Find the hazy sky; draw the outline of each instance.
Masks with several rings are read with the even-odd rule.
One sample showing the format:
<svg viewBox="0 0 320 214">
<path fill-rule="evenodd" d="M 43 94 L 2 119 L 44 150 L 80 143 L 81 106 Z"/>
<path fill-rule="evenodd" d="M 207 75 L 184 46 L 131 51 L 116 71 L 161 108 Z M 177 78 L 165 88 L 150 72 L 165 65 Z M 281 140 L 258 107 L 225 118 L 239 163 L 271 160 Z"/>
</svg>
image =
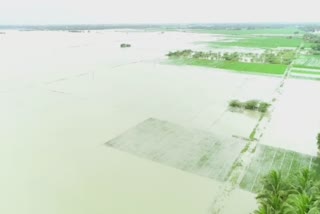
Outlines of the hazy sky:
<svg viewBox="0 0 320 214">
<path fill-rule="evenodd" d="M 24 0 L 0 0 L 0 24 L 99 24 L 122 23 L 179 23 L 202 22 L 302 22 L 320 22 L 320 14 L 318 8 L 319 0 L 218 0 L 134 0 Z"/>
</svg>

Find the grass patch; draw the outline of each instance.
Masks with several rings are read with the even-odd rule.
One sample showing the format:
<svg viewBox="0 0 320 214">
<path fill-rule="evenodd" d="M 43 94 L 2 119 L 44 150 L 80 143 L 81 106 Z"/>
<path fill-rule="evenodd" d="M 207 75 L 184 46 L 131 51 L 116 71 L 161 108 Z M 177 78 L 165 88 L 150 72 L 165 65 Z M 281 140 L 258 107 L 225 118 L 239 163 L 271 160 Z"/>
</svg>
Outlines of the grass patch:
<svg viewBox="0 0 320 214">
<path fill-rule="evenodd" d="M 199 66 L 213 68 L 217 68 L 235 71 L 247 73 L 267 74 L 274 75 L 283 75 L 287 67 L 286 65 L 276 64 L 269 64 L 251 63 L 239 62 L 221 61 L 217 61 L 202 59 L 173 59 L 173 62 L 177 64 L 191 65 L 195 66 Z"/>
<path fill-rule="evenodd" d="M 250 142 L 248 142 L 242 150 L 241 153 L 242 154 L 246 152 L 247 152 L 250 147 Z"/>
<path fill-rule="evenodd" d="M 280 47 L 289 48 L 296 48 L 300 46 L 304 39 L 296 37 L 291 38 L 287 37 L 278 37 L 280 36 L 272 37 L 260 37 L 256 36 L 258 37 L 252 37 L 242 38 L 236 41 L 226 42 L 211 42 L 210 41 L 209 46 L 216 47 L 217 45 L 220 46 L 226 46 L 230 47 L 231 46 L 242 47 L 263 48 L 276 48 Z M 310 45 L 306 43 L 305 46 L 307 47 Z"/>
<path fill-rule="evenodd" d="M 255 139 L 256 129 L 256 126 L 250 134 L 249 139 L 252 141 L 256 140 Z"/>
</svg>

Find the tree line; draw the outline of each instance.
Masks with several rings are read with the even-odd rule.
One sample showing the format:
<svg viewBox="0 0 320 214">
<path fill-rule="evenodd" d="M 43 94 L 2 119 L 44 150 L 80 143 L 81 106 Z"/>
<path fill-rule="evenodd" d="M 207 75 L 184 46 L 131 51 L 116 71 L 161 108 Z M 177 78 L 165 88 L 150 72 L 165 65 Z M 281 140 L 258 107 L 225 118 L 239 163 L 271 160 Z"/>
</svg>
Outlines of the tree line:
<svg viewBox="0 0 320 214">
<path fill-rule="evenodd" d="M 255 63 L 278 64 L 283 64 L 287 65 L 291 63 L 295 56 L 294 50 L 267 50 L 262 53 L 230 52 L 216 52 L 208 51 L 210 52 L 197 51 L 193 51 L 189 49 L 178 51 L 168 52 L 167 56 L 173 58 L 183 58 L 198 59 L 202 59 L 220 61 L 248 62 Z"/>
<path fill-rule="evenodd" d="M 311 43 L 311 47 L 314 52 L 314 54 L 320 54 L 320 35 L 319 35 L 312 33 L 308 33 L 303 36 L 304 41 Z"/>
</svg>

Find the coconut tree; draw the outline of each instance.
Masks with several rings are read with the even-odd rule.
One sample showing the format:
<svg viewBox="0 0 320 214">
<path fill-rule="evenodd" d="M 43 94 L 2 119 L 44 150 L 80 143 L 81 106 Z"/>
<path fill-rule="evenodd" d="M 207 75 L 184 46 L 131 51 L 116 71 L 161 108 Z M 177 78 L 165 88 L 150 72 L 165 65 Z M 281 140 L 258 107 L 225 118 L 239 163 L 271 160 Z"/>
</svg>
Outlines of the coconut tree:
<svg viewBox="0 0 320 214">
<path fill-rule="evenodd" d="M 317 139 L 318 152 L 320 152 L 320 133 L 318 133 L 317 136 L 316 140 Z"/>
<path fill-rule="evenodd" d="M 293 193 L 301 194 L 305 194 L 310 196 L 316 194 L 318 191 L 319 193 L 319 187 L 315 182 L 316 180 L 313 172 L 308 169 L 303 169 L 297 173 L 293 178 L 291 182 L 292 182 L 291 186 L 292 186 Z"/>
<path fill-rule="evenodd" d="M 319 201 L 315 200 L 314 200 L 313 196 L 310 196 L 304 193 L 300 194 L 291 194 L 288 198 L 283 207 L 283 213 L 286 214 L 320 214 L 319 208 Z"/>
<path fill-rule="evenodd" d="M 280 214 L 282 209 L 282 206 L 283 202 L 279 196 L 275 195 L 274 195 L 270 192 L 266 192 L 263 196 L 263 198 L 261 198 L 257 197 L 259 201 L 260 205 L 258 210 L 253 213 L 257 214 Z M 261 195 L 259 196 L 261 197 Z"/>
<path fill-rule="evenodd" d="M 281 175 L 282 174 L 278 171 L 273 170 L 263 178 L 262 182 L 264 186 L 262 192 L 258 194 L 257 198 L 261 206 L 260 212 L 259 211 L 259 209 L 257 213 L 274 213 L 274 214 L 281 213 L 282 207 L 283 202 L 287 199 L 288 195 L 289 185 L 284 180 Z"/>
<path fill-rule="evenodd" d="M 315 172 L 311 171 L 308 169 L 303 169 L 289 179 L 284 180 L 281 176 L 281 173 L 276 171 L 271 171 L 268 175 L 264 177 L 263 182 L 264 187 L 261 193 L 257 197 L 259 204 L 259 209 L 254 214 L 320 214 L 320 185 L 315 176 Z"/>
</svg>

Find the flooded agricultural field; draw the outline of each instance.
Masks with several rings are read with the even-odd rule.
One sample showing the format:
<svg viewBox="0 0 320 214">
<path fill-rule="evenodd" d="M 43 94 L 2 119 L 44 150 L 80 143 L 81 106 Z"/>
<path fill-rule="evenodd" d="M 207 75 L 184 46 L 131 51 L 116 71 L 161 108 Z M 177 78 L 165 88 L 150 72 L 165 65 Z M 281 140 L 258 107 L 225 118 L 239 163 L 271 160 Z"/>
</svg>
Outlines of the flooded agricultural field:
<svg viewBox="0 0 320 214">
<path fill-rule="evenodd" d="M 319 82 L 315 81 L 289 78 L 282 88 L 282 76 L 256 75 L 213 68 L 171 64 L 165 55 L 170 51 L 185 49 L 203 50 L 210 47 L 203 46 L 203 41 L 220 41 L 221 35 L 199 33 L 126 30 L 106 30 L 77 33 L 64 31 L 8 31 L 0 37 L 0 95 L 1 133 L 0 167 L 2 171 L 0 178 L 0 213 L 9 214 L 89 214 L 127 214 L 131 213 L 148 214 L 207 214 L 219 206 L 221 213 L 248 214 L 256 208 L 255 193 L 260 186 L 253 186 L 260 172 L 249 163 L 236 188 L 226 193 L 238 161 L 246 158 L 250 142 L 260 140 L 261 144 L 253 152 L 253 164 L 261 164 L 262 154 L 267 154 L 271 167 L 274 159 L 280 163 L 285 158 L 285 164 L 289 164 L 295 154 L 302 153 L 303 164 L 308 165 L 316 154 L 315 136 L 320 127 L 319 117 L 314 117 L 320 106 L 314 99 L 320 91 Z M 259 112 L 242 112 L 229 110 L 229 100 L 259 100 L 272 103 L 272 112 L 263 118 Z M 132 47 L 120 48 L 122 43 L 128 43 Z M 274 148 L 279 148 L 279 154 Z M 283 157 L 287 152 L 289 157 Z"/>
</svg>

